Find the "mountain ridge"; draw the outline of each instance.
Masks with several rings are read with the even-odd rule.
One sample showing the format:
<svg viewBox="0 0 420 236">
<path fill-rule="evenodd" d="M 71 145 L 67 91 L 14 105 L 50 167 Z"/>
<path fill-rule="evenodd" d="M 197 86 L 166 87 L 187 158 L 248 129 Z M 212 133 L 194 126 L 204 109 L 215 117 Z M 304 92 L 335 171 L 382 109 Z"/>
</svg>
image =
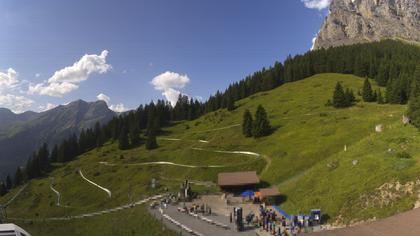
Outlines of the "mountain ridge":
<svg viewBox="0 0 420 236">
<path fill-rule="evenodd" d="M 61 105 L 47 111 L 37 113 L 30 111 L 19 114 L 14 113 L 8 109 L 4 108 L 0 108 L 0 176 L 4 176 L 6 173 L 10 173 L 18 166 L 23 165 L 25 161 L 33 151 L 37 149 L 42 143 L 46 143 L 50 146 L 54 145 L 73 134 L 78 134 L 81 130 L 93 127 L 96 122 L 103 124 L 112 119 L 117 114 L 108 108 L 107 104 L 103 101 L 88 102 L 81 100 L 77 100 L 65 105 Z"/>
<path fill-rule="evenodd" d="M 333 0 L 330 6 L 330 12 L 317 35 L 314 45 L 314 49 L 333 47 L 358 43 L 377 41 L 384 39 L 392 39 L 401 38 L 406 40 L 420 42 L 420 2 L 416 0 Z"/>
</svg>

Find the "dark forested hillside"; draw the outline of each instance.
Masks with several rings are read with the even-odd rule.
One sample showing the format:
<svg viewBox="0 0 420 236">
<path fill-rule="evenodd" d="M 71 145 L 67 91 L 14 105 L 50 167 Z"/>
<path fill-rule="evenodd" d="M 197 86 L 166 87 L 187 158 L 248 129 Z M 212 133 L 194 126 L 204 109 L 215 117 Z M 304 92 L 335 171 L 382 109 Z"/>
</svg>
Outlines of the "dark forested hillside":
<svg viewBox="0 0 420 236">
<path fill-rule="evenodd" d="M 28 112 L 21 114 L 15 114 L 9 111 L 3 110 L 1 116 L 4 122 L 8 124 L 0 127 L 0 177 L 15 170 L 16 166 L 23 165 L 32 152 L 38 148 L 44 143 L 52 146 L 73 134 L 79 134 L 82 129 L 93 127 L 96 122 L 106 123 L 114 117 L 115 113 L 109 110 L 105 102 L 101 101 L 89 103 L 79 100 L 66 105 L 57 107 L 48 111 L 40 113 Z"/>
</svg>

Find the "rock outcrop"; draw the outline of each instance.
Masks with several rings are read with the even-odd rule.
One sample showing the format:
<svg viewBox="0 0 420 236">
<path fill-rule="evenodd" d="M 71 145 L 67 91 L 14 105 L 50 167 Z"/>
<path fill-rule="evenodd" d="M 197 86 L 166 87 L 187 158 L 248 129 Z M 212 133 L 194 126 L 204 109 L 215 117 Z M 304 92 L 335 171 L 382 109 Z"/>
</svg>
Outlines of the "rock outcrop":
<svg viewBox="0 0 420 236">
<path fill-rule="evenodd" d="M 314 44 L 314 49 L 318 49 L 373 41 L 377 41 L 382 39 L 397 38 L 420 42 L 420 0 L 332 0 L 330 7 L 330 12 L 319 33 Z"/>
</svg>

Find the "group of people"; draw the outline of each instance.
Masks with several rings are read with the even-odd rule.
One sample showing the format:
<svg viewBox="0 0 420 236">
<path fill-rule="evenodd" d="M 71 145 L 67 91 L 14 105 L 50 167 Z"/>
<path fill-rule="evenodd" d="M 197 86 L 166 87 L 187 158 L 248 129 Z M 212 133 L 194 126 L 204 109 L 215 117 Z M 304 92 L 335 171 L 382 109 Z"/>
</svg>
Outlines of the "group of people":
<svg viewBox="0 0 420 236">
<path fill-rule="evenodd" d="M 299 235 L 303 230 L 302 226 L 304 226 L 294 219 L 289 221 L 283 216 L 279 217 L 276 212 L 272 209 L 267 208 L 260 204 L 259 212 L 259 216 L 256 217 L 255 221 L 257 227 L 261 228 L 267 232 L 271 235 L 276 236 L 295 235 Z"/>
<path fill-rule="evenodd" d="M 194 203 L 188 210 L 189 212 L 193 212 L 195 214 L 201 213 L 205 215 L 211 215 L 212 213 L 212 209 L 206 204 L 200 204 L 202 205 L 196 204 Z"/>
</svg>

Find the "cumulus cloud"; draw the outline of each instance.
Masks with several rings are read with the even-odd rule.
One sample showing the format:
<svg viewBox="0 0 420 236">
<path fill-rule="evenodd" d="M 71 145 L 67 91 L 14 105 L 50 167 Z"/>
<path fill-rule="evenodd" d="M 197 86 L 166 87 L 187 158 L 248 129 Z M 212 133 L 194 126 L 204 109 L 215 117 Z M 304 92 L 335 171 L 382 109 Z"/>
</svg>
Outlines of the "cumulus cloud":
<svg viewBox="0 0 420 236">
<path fill-rule="evenodd" d="M 42 105 L 38 107 L 40 110 L 42 112 L 50 110 L 58 106 L 56 104 L 48 103 L 46 105 Z"/>
<path fill-rule="evenodd" d="M 108 104 L 109 104 L 111 100 L 110 97 L 102 93 L 101 92 L 98 96 L 97 94 L 97 99 L 100 100 L 104 101 Z"/>
<path fill-rule="evenodd" d="M 332 0 L 301 0 L 307 8 L 314 9 L 322 10 L 328 7 L 329 7 L 330 4 Z"/>
<path fill-rule="evenodd" d="M 51 96 L 57 97 L 61 97 L 66 94 L 78 88 L 78 84 L 88 79 L 91 74 L 94 73 L 102 74 L 108 72 L 112 67 L 107 63 L 106 59 L 108 54 L 108 50 L 103 50 L 99 56 L 94 54 L 90 55 L 84 55 L 79 61 L 75 62 L 72 66 L 66 67 L 62 69 L 55 72 L 53 76 L 48 79 L 48 81 L 34 85 L 30 85 L 28 92 L 30 94 L 35 94 Z"/>
<path fill-rule="evenodd" d="M 102 93 L 100 93 L 97 97 L 98 100 L 101 100 L 106 102 L 109 108 L 110 109 L 116 112 L 124 112 L 128 110 L 129 109 L 125 107 L 124 104 L 121 103 L 112 105 L 110 97 Z"/>
<path fill-rule="evenodd" d="M 22 85 L 22 82 L 18 78 L 18 73 L 12 67 L 4 71 L 0 71 L 0 107 L 4 107 L 9 109 L 16 113 L 21 113 L 27 110 L 31 107 L 34 102 L 30 99 L 23 96 L 19 96 L 12 93 L 19 92 Z"/>
<path fill-rule="evenodd" d="M 156 90 L 161 91 L 162 91 L 162 95 L 173 105 L 171 106 L 175 106 L 179 95 L 182 92 L 178 90 L 184 88 L 186 84 L 187 84 L 191 81 L 187 75 L 183 75 L 173 72 L 167 71 L 153 78 L 153 79 L 150 83 L 153 85 Z"/>
<path fill-rule="evenodd" d="M 124 104 L 120 103 L 118 104 L 109 106 L 109 108 L 115 112 L 120 112 L 118 113 L 124 112 L 128 110 L 129 109 L 125 107 Z"/>
<path fill-rule="evenodd" d="M 65 94 L 77 89 L 79 86 L 75 84 L 67 82 L 62 82 L 64 83 L 52 83 L 48 84 L 42 83 L 34 85 L 31 84 L 29 87 L 28 93 L 32 95 L 35 94 L 51 96 L 57 97 L 61 97 Z"/>
<path fill-rule="evenodd" d="M 19 80 L 17 79 L 18 73 L 12 68 L 10 68 L 6 71 L 0 71 L 0 92 L 2 92 L 6 90 L 13 89 L 17 87 L 19 83 Z"/>
<path fill-rule="evenodd" d="M 7 95 L 0 95 L 0 106 L 3 107 L 7 108 L 11 110 L 16 113 L 21 113 L 27 110 L 31 107 L 34 102 L 32 100 L 22 96 L 18 96 L 10 94 L 5 94 Z"/>
</svg>

